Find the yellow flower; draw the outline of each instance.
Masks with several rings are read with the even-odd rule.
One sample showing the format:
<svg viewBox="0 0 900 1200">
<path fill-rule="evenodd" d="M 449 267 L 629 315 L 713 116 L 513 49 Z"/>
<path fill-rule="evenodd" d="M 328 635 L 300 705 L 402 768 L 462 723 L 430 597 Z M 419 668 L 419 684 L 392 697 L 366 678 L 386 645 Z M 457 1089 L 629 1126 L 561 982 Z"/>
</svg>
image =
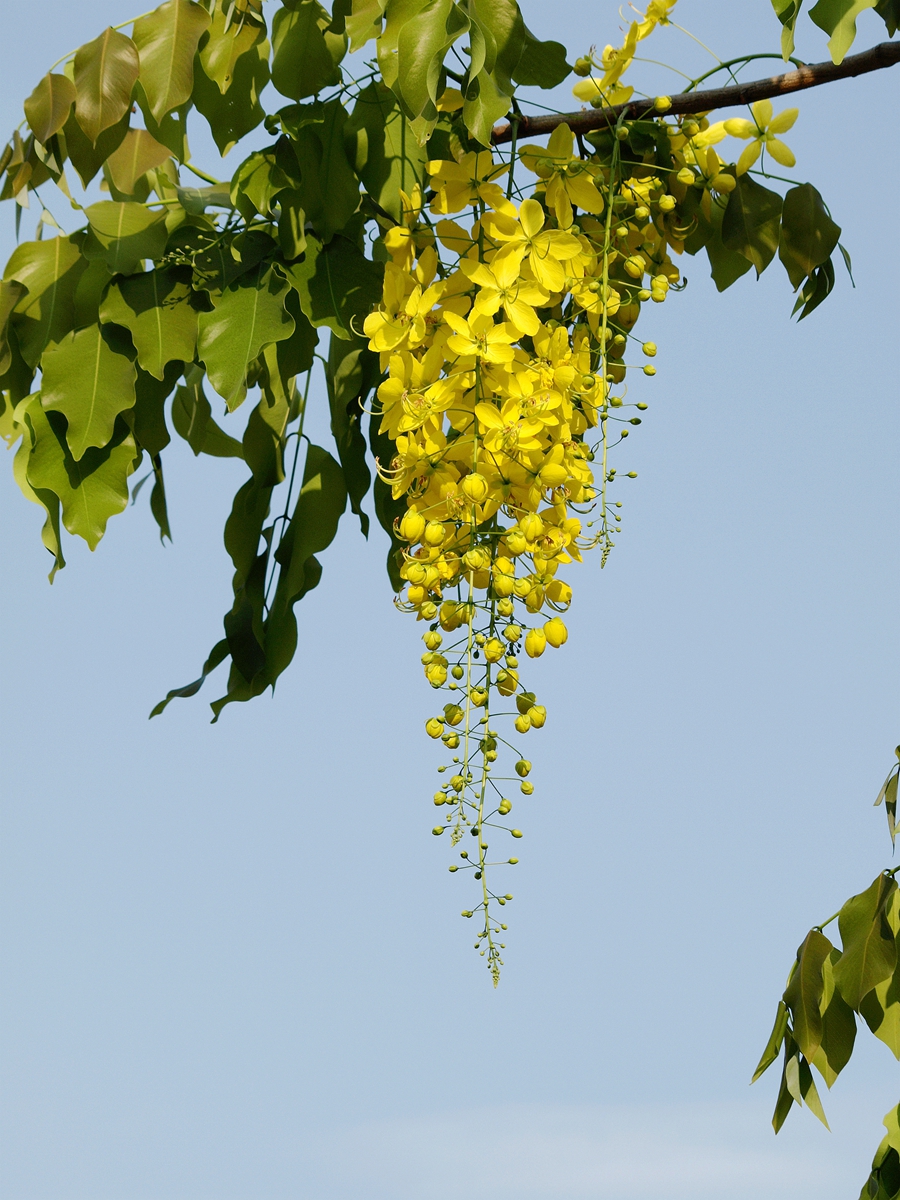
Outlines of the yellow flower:
<svg viewBox="0 0 900 1200">
<path fill-rule="evenodd" d="M 567 228 L 573 223 L 572 204 L 598 216 L 603 211 L 604 201 L 594 182 L 600 168 L 573 155 L 574 135 L 568 125 L 563 123 L 554 130 L 545 149 L 538 146 L 524 146 L 519 153 L 524 165 L 544 181 L 547 204 L 554 211 L 561 228 Z"/>
<path fill-rule="evenodd" d="M 789 168 L 794 166 L 796 161 L 794 153 L 776 136 L 789 130 L 795 122 L 799 113 L 797 108 L 786 109 L 773 118 L 773 108 L 770 100 L 766 99 L 751 104 L 752 121 L 742 118 L 731 118 L 724 122 L 724 130 L 732 136 L 743 140 L 752 139 L 739 158 L 736 169 L 738 175 L 744 174 L 753 166 L 764 148 L 781 165 Z"/>
<path fill-rule="evenodd" d="M 582 244 L 574 235 L 558 230 L 544 230 L 545 216 L 543 208 L 537 200 L 529 199 L 522 203 L 517 221 L 498 213 L 485 222 L 493 237 L 505 244 L 492 263 L 496 270 L 497 258 L 505 254 L 513 254 L 522 249 L 537 284 L 550 292 L 562 291 L 565 285 L 565 272 L 560 262 L 573 258 L 582 252 Z"/>
<path fill-rule="evenodd" d="M 489 207 L 500 210 L 511 207 L 499 185 L 492 181 L 508 171 L 508 164 L 494 164 L 491 151 L 467 152 L 459 162 L 443 160 L 430 161 L 426 165 L 436 194 L 431 204 L 432 213 L 441 214 L 458 212 L 481 201 Z"/>
<path fill-rule="evenodd" d="M 508 399 L 500 409 L 491 403 L 482 402 L 475 406 L 475 415 L 484 431 L 484 447 L 490 452 L 513 454 L 540 450 L 541 444 L 537 436 L 544 430 L 542 423 L 523 417 L 519 404 L 514 400 Z"/>
<path fill-rule="evenodd" d="M 460 376 L 453 381 L 441 377 L 444 360 L 440 346 L 430 348 L 421 360 L 406 352 L 391 354 L 388 378 L 378 387 L 378 395 L 384 413 L 379 432 L 386 432 L 395 441 L 399 434 L 419 429 L 431 418 L 447 410 L 458 394 Z"/>
<path fill-rule="evenodd" d="M 454 332 L 447 341 L 447 348 L 464 358 L 475 357 L 491 363 L 510 362 L 514 357 L 513 344 L 520 335 L 503 324 L 494 324 L 490 316 L 480 313 L 473 313 L 468 320 L 450 311 L 445 311 L 444 319 Z"/>
<path fill-rule="evenodd" d="M 389 263 L 386 268 L 383 294 L 384 306 L 367 316 L 363 326 L 365 334 L 370 338 L 369 349 L 387 353 L 405 343 L 415 347 L 425 340 L 427 329 L 425 317 L 432 311 L 440 296 L 442 289 L 441 282 L 424 289 L 416 283 L 409 295 L 405 295 L 406 285 L 410 280 L 410 275 Z"/>
<path fill-rule="evenodd" d="M 492 316 L 502 307 L 510 325 L 520 335 L 537 333 L 541 326 L 533 306 L 544 306 L 549 299 L 549 293 L 535 284 L 523 280 L 520 276 L 520 267 L 524 250 L 514 254 L 498 255 L 490 266 L 470 259 L 461 260 L 460 267 L 464 275 L 480 288 L 474 303 L 474 312 Z"/>
</svg>

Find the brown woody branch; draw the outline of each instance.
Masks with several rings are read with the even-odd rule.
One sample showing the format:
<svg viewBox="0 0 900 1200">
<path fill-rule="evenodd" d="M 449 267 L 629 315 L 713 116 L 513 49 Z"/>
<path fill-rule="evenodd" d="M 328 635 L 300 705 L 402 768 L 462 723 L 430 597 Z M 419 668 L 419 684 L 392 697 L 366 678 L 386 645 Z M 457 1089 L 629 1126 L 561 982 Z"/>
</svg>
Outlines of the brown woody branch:
<svg viewBox="0 0 900 1200">
<path fill-rule="evenodd" d="M 673 95 L 666 114 L 692 114 L 709 112 L 715 109 L 745 105 L 761 99 L 772 98 L 895 65 L 900 61 L 900 42 L 881 43 L 862 53 L 847 57 L 838 66 L 831 62 L 808 65 L 781 75 L 737 85 Z M 513 135 L 513 124 L 518 124 L 517 137 L 546 135 L 564 122 L 577 134 L 614 126 L 622 113 L 631 120 L 650 114 L 658 115 L 653 99 L 633 101 L 603 109 L 584 109 L 575 113 L 520 116 L 512 122 L 504 122 L 494 127 L 492 138 L 494 145 L 510 141 Z"/>
</svg>

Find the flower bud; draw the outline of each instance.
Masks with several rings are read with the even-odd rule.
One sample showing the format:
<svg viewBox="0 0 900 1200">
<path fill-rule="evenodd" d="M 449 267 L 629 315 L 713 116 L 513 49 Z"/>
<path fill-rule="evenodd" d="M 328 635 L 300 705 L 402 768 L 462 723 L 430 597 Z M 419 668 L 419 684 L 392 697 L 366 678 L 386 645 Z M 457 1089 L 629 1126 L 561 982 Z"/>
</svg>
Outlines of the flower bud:
<svg viewBox="0 0 900 1200">
<path fill-rule="evenodd" d="M 465 780 L 462 775 L 456 774 L 450 779 L 450 785 L 453 790 L 458 793 L 462 791 L 465 785 Z"/>
<path fill-rule="evenodd" d="M 464 715 L 463 709 L 457 704 L 447 704 L 444 709 L 444 721 L 451 726 L 456 726 L 460 724 L 463 719 Z"/>
<path fill-rule="evenodd" d="M 519 522 L 521 530 L 525 537 L 527 543 L 535 543 L 542 535 L 544 528 L 543 522 L 539 516 L 535 513 L 529 513 L 523 518 Z"/>
<path fill-rule="evenodd" d="M 659 210 L 666 213 L 673 211 L 675 208 L 677 203 L 674 196 L 666 194 L 661 197 L 658 203 Z"/>
<path fill-rule="evenodd" d="M 445 826 L 437 826 L 432 829 L 433 836 L 440 836 L 444 831 Z"/>
<path fill-rule="evenodd" d="M 644 354 L 648 357 L 655 357 L 657 353 L 657 347 L 654 342 L 648 341 L 643 344 L 642 349 Z"/>
<path fill-rule="evenodd" d="M 516 642 L 521 636 L 521 628 L 516 624 L 508 624 L 503 631 L 503 636 L 511 643 Z"/>
<path fill-rule="evenodd" d="M 504 696 L 508 696 L 512 695 L 516 692 L 518 685 L 518 676 L 515 671 L 505 670 L 501 669 L 497 677 L 497 687 L 500 694 Z"/>
<path fill-rule="evenodd" d="M 645 273 L 646 267 L 644 259 L 639 255 L 634 255 L 625 260 L 624 265 L 625 270 L 633 279 L 641 279 Z"/>
<path fill-rule="evenodd" d="M 427 545 L 436 547 L 442 545 L 446 536 L 444 527 L 442 523 L 437 521 L 429 521 L 425 526 L 422 537 L 422 541 Z"/>
<path fill-rule="evenodd" d="M 512 810 L 512 802 L 504 797 L 500 802 L 498 809 L 499 814 L 505 816 Z"/>
<path fill-rule="evenodd" d="M 522 831 L 517 829 L 510 830 L 512 836 L 516 838 L 520 838 L 523 836 Z"/>
<path fill-rule="evenodd" d="M 524 692 L 515 698 L 518 711 L 521 714 L 527 714 L 532 706 L 535 704 L 536 698 L 534 692 Z"/>
<path fill-rule="evenodd" d="M 460 743 L 460 736 L 456 733 L 444 733 L 442 740 L 445 745 L 448 749 L 455 749 L 459 747 Z"/>
<path fill-rule="evenodd" d="M 532 795 L 534 791 L 534 784 L 524 779 L 520 785 L 520 792 L 525 795 Z"/>
<path fill-rule="evenodd" d="M 559 648 L 567 641 L 568 633 L 565 623 L 559 617 L 555 617 L 544 624 L 543 631 L 548 643 L 555 648 Z"/>
<path fill-rule="evenodd" d="M 515 770 L 518 776 L 523 779 L 528 776 L 532 768 L 532 763 L 528 760 L 520 759 L 515 765 Z"/>
<path fill-rule="evenodd" d="M 423 636 L 423 640 L 429 651 L 436 651 L 441 645 L 443 640 L 441 634 L 436 631 L 428 631 Z"/>
<path fill-rule="evenodd" d="M 435 805 L 438 806 L 446 804 L 448 799 L 445 793 L 441 791 L 434 793 L 433 800 Z"/>
<path fill-rule="evenodd" d="M 412 543 L 419 541 L 426 527 L 425 518 L 418 512 L 408 510 L 401 519 L 399 527 L 399 534 L 402 539 Z"/>
<path fill-rule="evenodd" d="M 655 366 L 648 364 L 643 367 L 643 372 L 646 376 L 650 377 L 654 376 L 657 372 Z"/>
<path fill-rule="evenodd" d="M 678 181 L 688 186 L 693 184 L 695 177 L 693 172 L 687 167 L 682 167 L 677 173 L 675 177 Z"/>
<path fill-rule="evenodd" d="M 711 180 L 711 186 L 717 191 L 722 194 L 728 194 L 733 191 L 736 186 L 736 180 L 730 173 L 719 173 Z"/>
<path fill-rule="evenodd" d="M 531 723 L 530 719 L 527 715 L 521 714 L 515 719 L 514 725 L 517 731 L 523 734 L 528 732 L 531 727 Z"/>
<path fill-rule="evenodd" d="M 497 663 L 503 656 L 505 651 L 503 644 L 498 638 L 491 638 L 486 644 L 484 648 L 484 656 L 487 661 L 491 663 Z"/>
<path fill-rule="evenodd" d="M 655 98 L 653 104 L 654 109 L 660 113 L 666 113 L 672 106 L 672 99 L 668 96 L 663 95 Z"/>
<path fill-rule="evenodd" d="M 460 482 L 460 489 L 465 497 L 476 504 L 480 504 L 487 498 L 489 487 L 487 479 L 482 475 L 473 471 Z"/>
<path fill-rule="evenodd" d="M 543 706 L 534 706 L 528 710 L 527 715 L 531 722 L 532 727 L 537 728 L 542 728 L 546 720 L 546 708 Z"/>
<path fill-rule="evenodd" d="M 438 718 L 431 718 L 425 722 L 426 731 L 430 737 L 435 738 L 440 737 L 444 730 L 443 722 Z"/>
<path fill-rule="evenodd" d="M 536 658 L 542 655 L 546 647 L 547 638 L 543 630 L 535 629 L 531 629 L 526 633 L 525 640 L 525 650 L 527 655 L 531 658 Z"/>
<path fill-rule="evenodd" d="M 527 545 L 525 536 L 520 530 L 512 529 L 507 534 L 505 539 L 507 547 L 510 553 L 515 556 L 522 554 L 525 550 Z"/>
</svg>

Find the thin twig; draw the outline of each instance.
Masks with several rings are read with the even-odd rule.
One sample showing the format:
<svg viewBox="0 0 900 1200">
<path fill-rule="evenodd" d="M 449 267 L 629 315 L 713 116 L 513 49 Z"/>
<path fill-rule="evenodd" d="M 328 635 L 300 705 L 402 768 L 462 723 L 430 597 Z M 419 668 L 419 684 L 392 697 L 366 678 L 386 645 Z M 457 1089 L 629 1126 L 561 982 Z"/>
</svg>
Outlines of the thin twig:
<svg viewBox="0 0 900 1200">
<path fill-rule="evenodd" d="M 883 42 L 862 53 L 845 58 L 839 66 L 831 62 L 808 65 L 781 75 L 733 86 L 673 95 L 666 114 L 688 114 L 744 105 L 763 99 L 772 98 L 892 66 L 900 62 L 900 42 Z M 632 101 L 605 109 L 586 109 L 573 113 L 542 116 L 521 116 L 518 121 L 518 138 L 547 134 L 565 122 L 576 133 L 583 134 L 597 129 L 614 127 L 619 116 L 624 113 L 628 119 L 637 119 L 648 114 L 658 114 L 652 99 Z M 512 123 L 504 122 L 495 126 L 492 136 L 493 145 L 504 143 L 512 139 Z"/>
</svg>

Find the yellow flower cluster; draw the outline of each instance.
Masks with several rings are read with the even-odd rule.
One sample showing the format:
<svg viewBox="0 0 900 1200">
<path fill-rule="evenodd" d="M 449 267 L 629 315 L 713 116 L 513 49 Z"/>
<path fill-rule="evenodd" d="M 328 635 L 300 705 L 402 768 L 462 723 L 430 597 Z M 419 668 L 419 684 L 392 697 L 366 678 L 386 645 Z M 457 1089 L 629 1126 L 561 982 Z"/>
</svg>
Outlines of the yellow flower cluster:
<svg viewBox="0 0 900 1200">
<path fill-rule="evenodd" d="M 680 274 L 668 257 L 668 183 L 645 171 L 633 178 L 617 161 L 604 165 L 575 156 L 572 131 L 563 124 L 545 147 L 525 146 L 518 158 L 537 177 L 532 195 L 515 205 L 499 183 L 511 167 L 484 151 L 430 164 L 430 215 L 419 190 L 405 197 L 405 221 L 387 231 L 383 304 L 366 318 L 364 329 L 386 375 L 378 390 L 382 430 L 395 442 L 396 455 L 379 470 L 407 507 L 396 531 L 407 546 L 400 571 L 407 587 L 398 603 L 429 625 L 422 662 L 430 686 L 451 693 L 441 714 L 427 720 L 426 731 L 455 751 L 452 778 L 434 797 L 448 815 L 435 834 L 449 827 L 454 846 L 467 830 L 478 838 L 476 855 L 460 852 L 481 883 L 484 926 L 476 941 L 497 981 L 502 945 L 493 939 L 506 927 L 492 925 L 491 902 L 508 903 L 487 887 L 487 831 L 512 809 L 494 765 L 504 739 L 491 727 L 500 704 L 521 734 L 543 726 L 547 712 L 519 679 L 519 653 L 535 658 L 567 641 L 567 629 L 559 614 L 569 608 L 573 589 L 560 573 L 594 544 L 608 552 L 618 516 L 605 495 L 617 472 L 606 462 L 610 436 L 624 437 L 639 418 L 622 419 L 626 351 L 643 302 L 662 302 Z M 526 770 L 519 759 L 516 778 L 521 794 L 533 794 Z M 596 509 L 599 531 L 589 533 L 582 519 Z M 656 346 L 644 343 L 644 359 L 655 356 Z M 449 219 L 469 208 L 471 221 Z"/>
</svg>

